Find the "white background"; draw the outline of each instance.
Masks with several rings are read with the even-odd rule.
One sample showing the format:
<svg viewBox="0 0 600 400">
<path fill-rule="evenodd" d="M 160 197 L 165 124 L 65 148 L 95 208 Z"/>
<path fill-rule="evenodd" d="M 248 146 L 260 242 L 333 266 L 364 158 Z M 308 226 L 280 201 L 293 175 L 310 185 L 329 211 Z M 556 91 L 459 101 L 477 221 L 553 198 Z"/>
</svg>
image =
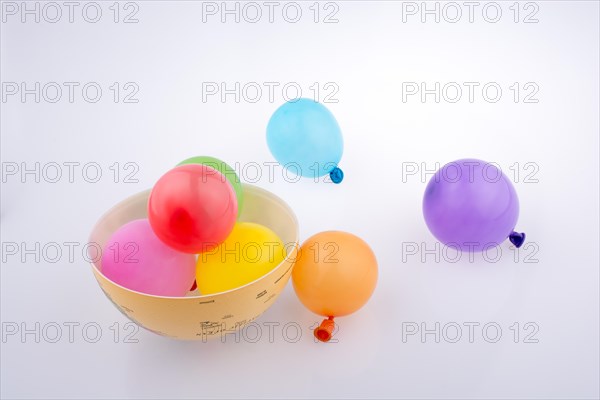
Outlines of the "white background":
<svg viewBox="0 0 600 400">
<path fill-rule="evenodd" d="M 452 8 L 436 24 L 434 15 L 408 15 L 411 6 L 400 2 L 337 1 L 333 6 L 322 3 L 317 24 L 311 2 L 299 3 L 303 13 L 297 24 L 285 21 L 280 2 L 270 23 L 266 5 L 261 20 L 250 24 L 254 9 L 235 22 L 234 16 L 204 15 L 201 2 L 137 2 L 136 23 L 121 22 L 134 8 L 121 3 L 118 24 L 110 3 L 103 3 L 100 22 L 85 22 L 80 3 L 70 24 L 66 5 L 57 23 L 4 13 L 1 31 L 1 79 L 4 85 L 1 115 L 2 198 L 1 343 L 1 396 L 8 398 L 190 398 L 194 397 L 595 398 L 599 397 L 599 181 L 599 6 L 592 1 L 520 3 L 517 23 L 512 2 L 498 2 L 502 15 L 496 24 L 482 17 L 483 2 L 475 8 L 472 23 L 461 1 L 462 18 L 454 24 Z M 283 100 L 281 87 L 290 81 L 299 84 L 305 97 L 315 97 L 309 86 L 319 83 L 319 100 L 337 86 L 336 103 L 326 103 L 342 126 L 346 148 L 340 166 L 347 176 L 341 185 L 284 179 L 280 166 L 270 180 L 265 167 L 257 184 L 284 198 L 299 216 L 301 239 L 327 229 L 348 230 L 367 240 L 377 255 L 380 271 L 378 286 L 370 302 L 354 315 L 340 319 L 336 343 L 314 343 L 310 328 L 320 318 L 301 306 L 289 284 L 282 296 L 257 322 L 263 334 L 252 344 L 256 329 L 209 343 L 172 341 L 141 329 L 132 336 L 138 343 L 124 343 L 127 321 L 103 295 L 80 251 L 94 223 L 105 210 L 126 197 L 152 186 L 159 176 L 181 160 L 194 155 L 213 155 L 240 167 L 243 180 L 254 179 L 253 165 L 274 161 L 266 146 L 265 129 L 269 116 Z M 421 213 L 422 193 L 434 167 L 466 156 L 496 162 L 514 182 L 522 205 L 517 229 L 526 232 L 529 245 L 517 254 L 504 242 L 498 260 L 494 252 L 452 262 L 428 232 Z M 454 92 L 436 102 L 433 95 L 403 97 L 403 82 L 478 83 L 472 103 L 466 90 L 456 104 L 446 101 Z M 79 82 L 72 104 L 65 86 L 58 103 L 6 94 L 6 83 Z M 265 85 L 262 98 L 253 104 L 254 91 L 236 101 L 233 95 L 203 97 L 203 82 L 279 83 L 271 102 Z M 97 82 L 104 92 L 97 103 L 88 103 L 80 93 L 86 82 Z M 495 81 L 503 91 L 495 104 L 482 98 L 481 86 Z M 97 323 L 103 333 L 97 343 L 88 343 L 81 329 L 86 323 Z M 71 183 L 65 165 L 58 183 L 52 165 L 79 161 Z M 56 263 L 41 250 L 50 243 L 59 243 L 64 254 Z M 126 82 L 137 84 L 136 103 L 123 103 Z M 409 326 L 434 330 L 438 322 L 440 335 L 405 335 Z M 536 103 L 524 103 L 527 82 L 537 84 Z M 93 184 L 94 168 L 81 173 L 85 163 L 100 164 L 102 179 Z M 135 183 L 124 182 L 127 162 L 135 164 Z M 40 162 L 40 177 L 21 173 L 22 167 L 33 168 Z M 115 104 L 110 86 L 118 81 L 122 94 Z M 302 335 L 295 343 L 281 331 L 286 323 L 292 340 L 299 325 Z M 503 330 L 496 344 L 494 328 L 481 332 L 487 322 Z M 323 23 L 324 16 L 336 10 L 337 23 Z M 79 243 L 71 260 L 65 242 Z M 516 103 L 510 86 L 517 82 L 521 91 Z M 53 344 L 55 323 L 62 327 L 62 336 Z M 78 323 L 70 343 L 67 323 Z M 466 323 L 477 323 L 471 343 Z M 524 17 L 535 11 L 536 23 L 523 23 Z M 456 324 L 462 327 L 462 336 L 453 344 Z M 16 256 L 6 250 L 10 243 L 19 245 Z M 34 333 L 21 336 L 23 328 L 39 332 L 39 344 Z M 271 339 L 267 323 L 278 323 Z M 16 175 L 6 175 L 15 164 L 20 168 Z M 402 176 L 417 165 L 420 173 Z M 27 254 L 38 242 L 41 251 Z M 488 7 L 488 19 L 494 19 L 494 9 Z M 120 171 L 115 184 L 114 162 Z M 6 335 L 16 325 L 18 334 Z M 56 11 L 47 8 L 49 20 Z"/>
</svg>

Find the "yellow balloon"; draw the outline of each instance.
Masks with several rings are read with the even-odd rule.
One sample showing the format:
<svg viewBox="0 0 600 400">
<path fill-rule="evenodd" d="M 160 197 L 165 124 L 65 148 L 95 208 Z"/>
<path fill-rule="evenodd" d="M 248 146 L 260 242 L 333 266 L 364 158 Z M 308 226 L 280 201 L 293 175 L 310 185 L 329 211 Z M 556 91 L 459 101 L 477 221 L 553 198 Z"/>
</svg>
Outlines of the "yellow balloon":
<svg viewBox="0 0 600 400">
<path fill-rule="evenodd" d="M 269 272 L 283 261 L 285 254 L 284 245 L 279 237 L 270 229 L 258 224 L 246 222 L 237 222 L 227 239 L 214 249 L 198 255 L 196 270 L 196 282 L 200 293 L 204 295 L 218 293 L 239 287 L 254 281 Z"/>
</svg>

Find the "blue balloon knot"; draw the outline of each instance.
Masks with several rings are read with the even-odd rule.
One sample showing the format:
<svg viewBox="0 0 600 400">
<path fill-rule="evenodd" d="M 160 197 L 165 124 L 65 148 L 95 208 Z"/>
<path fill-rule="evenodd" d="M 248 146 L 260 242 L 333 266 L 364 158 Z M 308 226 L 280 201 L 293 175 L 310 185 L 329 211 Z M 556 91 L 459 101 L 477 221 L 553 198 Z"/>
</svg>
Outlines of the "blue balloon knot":
<svg viewBox="0 0 600 400">
<path fill-rule="evenodd" d="M 341 183 L 344 177 L 344 173 L 343 172 L 340 168 L 336 167 L 335 167 L 329 174 L 332 181 L 333 182 L 336 184 L 337 184 Z"/>
</svg>

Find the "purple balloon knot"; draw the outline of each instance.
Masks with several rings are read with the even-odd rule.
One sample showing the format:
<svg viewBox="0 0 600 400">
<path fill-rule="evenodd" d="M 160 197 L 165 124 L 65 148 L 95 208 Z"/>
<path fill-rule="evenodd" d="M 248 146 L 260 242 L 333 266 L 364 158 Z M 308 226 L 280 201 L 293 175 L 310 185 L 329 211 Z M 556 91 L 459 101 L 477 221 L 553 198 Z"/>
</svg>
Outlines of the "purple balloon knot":
<svg viewBox="0 0 600 400">
<path fill-rule="evenodd" d="M 510 241 L 516 248 L 520 248 L 524 242 L 526 237 L 525 233 L 520 233 L 513 231 L 509 236 Z"/>
</svg>

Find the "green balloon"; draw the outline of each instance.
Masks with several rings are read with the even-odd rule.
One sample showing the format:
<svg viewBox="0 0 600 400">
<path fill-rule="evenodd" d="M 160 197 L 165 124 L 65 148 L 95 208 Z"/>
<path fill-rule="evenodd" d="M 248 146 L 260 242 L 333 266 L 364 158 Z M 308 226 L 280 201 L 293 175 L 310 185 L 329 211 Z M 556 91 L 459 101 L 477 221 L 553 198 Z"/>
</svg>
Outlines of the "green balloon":
<svg viewBox="0 0 600 400">
<path fill-rule="evenodd" d="M 199 164 L 208 166 L 218 171 L 226 177 L 231 184 L 235 192 L 238 206 L 238 216 L 240 215 L 243 204 L 243 190 L 241 181 L 233 168 L 223 161 L 213 157 L 207 156 L 198 156 L 196 157 L 189 158 L 177 164 L 177 166 L 189 164 Z"/>
</svg>

